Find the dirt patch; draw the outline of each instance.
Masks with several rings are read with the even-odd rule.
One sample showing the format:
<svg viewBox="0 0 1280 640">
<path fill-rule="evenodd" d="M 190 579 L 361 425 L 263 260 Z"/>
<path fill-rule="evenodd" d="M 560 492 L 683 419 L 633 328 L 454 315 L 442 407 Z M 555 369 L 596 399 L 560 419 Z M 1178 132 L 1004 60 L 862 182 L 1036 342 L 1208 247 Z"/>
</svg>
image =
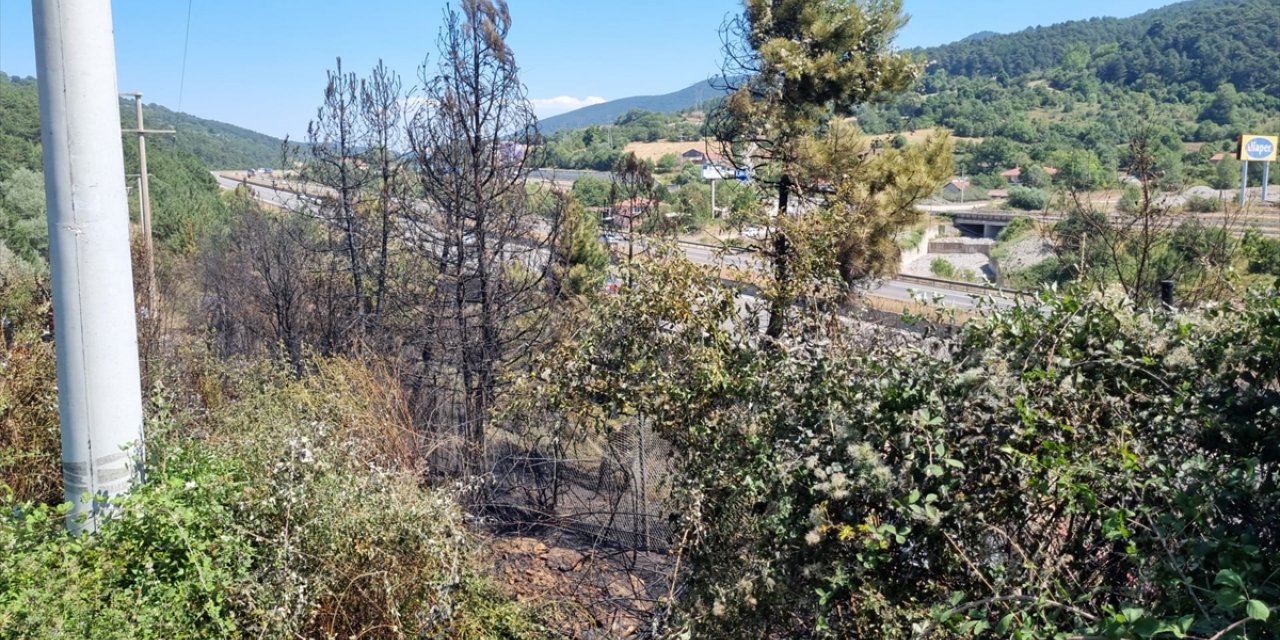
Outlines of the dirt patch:
<svg viewBox="0 0 1280 640">
<path fill-rule="evenodd" d="M 904 265 L 902 272 L 908 275 L 928 277 L 940 277 L 932 271 L 933 260 L 940 259 L 950 263 L 955 269 L 957 273 L 967 271 L 971 272 L 978 279 L 984 278 L 985 270 L 989 263 L 989 258 L 985 255 L 979 253 L 969 254 L 937 254 L 931 253 Z"/>
<path fill-rule="evenodd" d="M 596 639 L 634 637 L 645 629 L 655 613 L 665 607 L 670 591 L 669 577 L 674 560 L 665 554 L 649 552 L 624 552 L 601 548 L 566 546 L 552 536 L 547 539 L 528 537 L 499 537 L 488 540 L 485 550 L 494 561 L 496 582 L 511 596 L 537 610 L 554 630 L 571 638 Z"/>
<path fill-rule="evenodd" d="M 1006 245 L 1001 250 L 1000 268 L 1003 273 L 1014 273 L 1026 269 L 1042 262 L 1054 256 L 1053 246 L 1049 240 L 1039 235 L 1031 234 L 1026 237 Z"/>
</svg>

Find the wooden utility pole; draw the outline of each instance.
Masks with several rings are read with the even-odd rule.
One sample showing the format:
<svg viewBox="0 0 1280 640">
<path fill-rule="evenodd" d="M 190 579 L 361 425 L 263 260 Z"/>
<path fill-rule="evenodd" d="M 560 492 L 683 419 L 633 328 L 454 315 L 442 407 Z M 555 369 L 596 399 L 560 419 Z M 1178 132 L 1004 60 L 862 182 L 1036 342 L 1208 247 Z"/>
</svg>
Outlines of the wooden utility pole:
<svg viewBox="0 0 1280 640">
<path fill-rule="evenodd" d="M 144 249 L 146 266 L 147 306 L 148 317 L 153 318 L 159 313 L 158 289 L 155 274 L 155 264 L 149 184 L 145 138 L 146 134 L 175 134 L 175 130 L 146 130 L 144 125 L 142 92 L 127 92 L 120 95 L 133 97 L 136 111 L 136 129 L 124 130 L 124 133 L 137 133 L 138 139 L 140 223 L 144 240 Z"/>
</svg>

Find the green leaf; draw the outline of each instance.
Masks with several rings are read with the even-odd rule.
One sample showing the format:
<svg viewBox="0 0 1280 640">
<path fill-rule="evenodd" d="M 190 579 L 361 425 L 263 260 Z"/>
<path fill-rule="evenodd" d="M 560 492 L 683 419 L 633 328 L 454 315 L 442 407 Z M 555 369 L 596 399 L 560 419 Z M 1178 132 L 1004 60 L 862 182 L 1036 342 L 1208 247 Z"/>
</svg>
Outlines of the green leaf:
<svg viewBox="0 0 1280 640">
<path fill-rule="evenodd" d="M 1270 612 L 1269 608 L 1263 603 L 1257 600 L 1249 600 L 1246 605 L 1246 614 L 1250 619 L 1260 621 L 1265 621 L 1269 618 Z"/>
<path fill-rule="evenodd" d="M 1242 578 L 1235 572 L 1229 569 L 1223 569 L 1216 574 L 1215 584 L 1227 586 L 1241 592 L 1245 590 L 1244 584 Z"/>
<path fill-rule="evenodd" d="M 1149 617 L 1145 617 L 1133 623 L 1133 632 L 1142 638 L 1151 638 L 1164 629 L 1157 619 Z"/>
<path fill-rule="evenodd" d="M 1125 621 L 1129 623 L 1134 623 L 1143 617 L 1144 613 L 1144 609 L 1140 608 L 1123 608 L 1121 613 Z"/>
<path fill-rule="evenodd" d="M 1225 587 L 1218 590 L 1215 594 L 1215 599 L 1218 605 L 1224 609 L 1233 609 L 1245 600 L 1240 591 L 1229 587 Z"/>
<path fill-rule="evenodd" d="M 1195 622 L 1195 615 L 1186 615 L 1170 624 L 1170 631 L 1178 638 L 1183 638 L 1191 628 Z"/>
<path fill-rule="evenodd" d="M 1009 631 L 1014 619 L 1015 613 L 1010 613 L 1002 617 L 997 626 L 996 630 L 997 634 L 1004 635 Z"/>
</svg>

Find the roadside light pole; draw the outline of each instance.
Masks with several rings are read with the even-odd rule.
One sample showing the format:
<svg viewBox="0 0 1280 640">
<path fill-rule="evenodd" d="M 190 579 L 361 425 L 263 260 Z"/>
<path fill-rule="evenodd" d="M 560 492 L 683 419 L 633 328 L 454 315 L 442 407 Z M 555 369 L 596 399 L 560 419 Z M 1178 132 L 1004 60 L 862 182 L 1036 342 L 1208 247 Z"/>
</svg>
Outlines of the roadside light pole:
<svg viewBox="0 0 1280 640">
<path fill-rule="evenodd" d="M 55 322 L 64 494 L 73 507 L 66 526 L 74 533 L 94 531 L 110 497 L 128 491 L 137 477 L 142 450 L 143 421 L 134 300 L 129 245 L 127 197 L 118 101 L 110 0 L 32 0 L 43 146 Z"/>
</svg>

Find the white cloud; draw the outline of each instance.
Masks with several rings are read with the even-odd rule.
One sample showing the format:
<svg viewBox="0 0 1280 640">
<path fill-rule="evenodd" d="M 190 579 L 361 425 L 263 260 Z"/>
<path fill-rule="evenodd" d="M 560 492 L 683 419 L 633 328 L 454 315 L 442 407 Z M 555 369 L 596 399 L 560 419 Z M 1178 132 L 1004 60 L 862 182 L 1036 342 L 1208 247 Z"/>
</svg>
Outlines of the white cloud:
<svg viewBox="0 0 1280 640">
<path fill-rule="evenodd" d="M 560 96 L 551 98 L 534 99 L 530 100 L 536 114 L 540 118 L 545 118 L 575 110 L 584 107 L 599 104 L 606 102 L 604 98 L 596 96 L 590 96 L 583 98 L 578 98 L 570 96 Z"/>
<path fill-rule="evenodd" d="M 407 114 L 412 114 L 418 110 L 424 108 L 429 107 L 435 104 L 435 100 L 426 96 L 418 95 L 406 97 L 401 100 L 401 106 Z"/>
</svg>

